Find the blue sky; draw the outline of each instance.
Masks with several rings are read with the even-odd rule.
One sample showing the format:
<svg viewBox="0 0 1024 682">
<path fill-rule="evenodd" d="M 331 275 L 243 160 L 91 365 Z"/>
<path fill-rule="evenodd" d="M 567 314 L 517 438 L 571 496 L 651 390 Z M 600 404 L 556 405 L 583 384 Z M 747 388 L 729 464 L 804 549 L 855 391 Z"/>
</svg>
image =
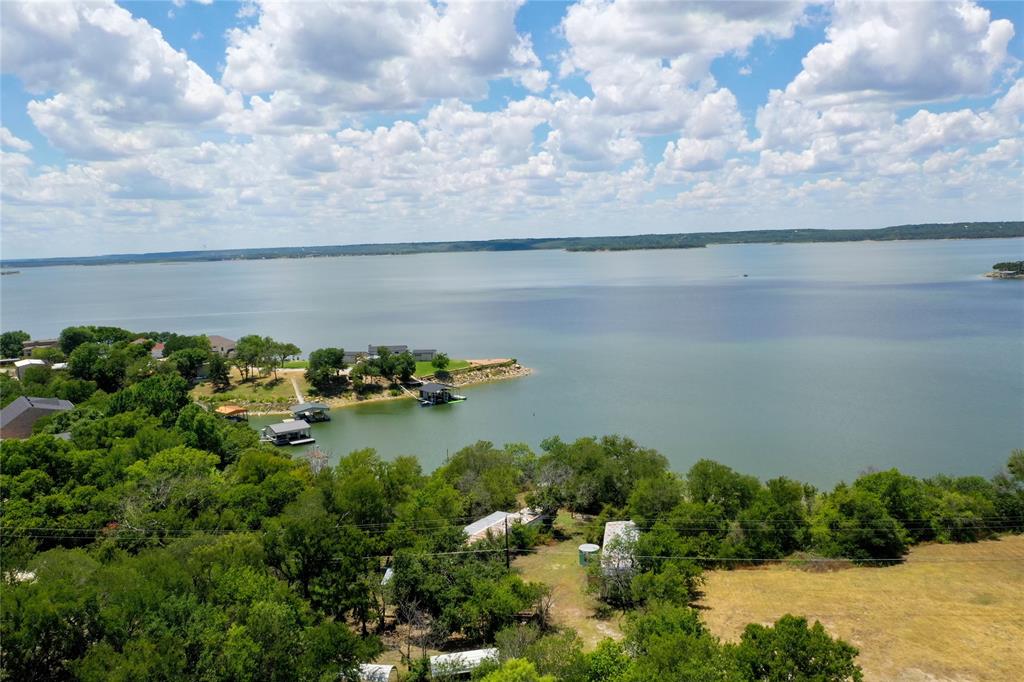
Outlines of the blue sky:
<svg viewBox="0 0 1024 682">
<path fill-rule="evenodd" d="M 1021 219 L 1022 3 L 629 3 L 589 0 L 583 3 L 529 2 L 379 4 L 136 2 L 102 5 L 6 3 L 2 28 L 2 256 L 21 257 L 214 247 L 294 245 L 296 225 L 308 244 L 789 227 L 871 227 L 918 221 Z"/>
</svg>

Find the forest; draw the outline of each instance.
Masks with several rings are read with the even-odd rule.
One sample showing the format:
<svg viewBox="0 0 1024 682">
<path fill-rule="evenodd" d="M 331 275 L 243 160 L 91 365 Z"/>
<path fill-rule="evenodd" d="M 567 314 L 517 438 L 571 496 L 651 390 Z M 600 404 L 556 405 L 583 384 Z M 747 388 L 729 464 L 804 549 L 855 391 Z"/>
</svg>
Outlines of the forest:
<svg viewBox="0 0 1024 682">
<path fill-rule="evenodd" d="M 784 477 L 763 481 L 704 458 L 684 472 L 671 471 L 665 456 L 626 437 L 548 438 L 535 450 L 526 444 L 474 443 L 455 453 L 437 470 L 425 472 L 416 458 L 366 449 L 343 454 L 332 464 L 259 443 L 255 429 L 217 417 L 188 399 L 189 383 L 177 368 L 163 369 L 141 357 L 131 371 L 110 371 L 118 354 L 131 354 L 130 332 L 88 327 L 69 357 L 78 361 L 77 378 L 45 377 L 41 388 L 76 395 L 76 405 L 25 440 L 5 440 L 0 451 L 0 575 L 0 675 L 5 679 L 139 680 L 143 679 L 278 680 L 355 679 L 356 667 L 397 643 L 410 681 L 430 678 L 423 652 L 497 645 L 501 659 L 476 670 L 477 679 L 502 680 L 851 680 L 861 679 L 856 649 L 794 613 L 769 626 L 751 623 L 738 643 L 722 643 L 707 630 L 693 605 L 705 572 L 789 559 L 854 562 L 887 570 L 921 542 L 971 542 L 1024 530 L 1024 450 L 1011 453 L 1005 469 L 992 477 L 913 477 L 894 470 L 868 472 L 825 491 Z M 585 520 L 595 541 L 608 520 L 633 519 L 640 533 L 616 549 L 629 559 L 630 571 L 592 574 L 593 588 L 607 608 L 623 614 L 625 638 L 585 650 L 576 634 L 551 622 L 548 585 L 524 580 L 507 559 L 552 541 L 554 516 L 561 511 Z M 467 545 L 463 526 L 496 510 L 517 510 L 525 504 L 541 512 L 542 524 L 510 527 L 509 536 Z M 4 402 L 19 382 L 3 379 Z"/>
</svg>

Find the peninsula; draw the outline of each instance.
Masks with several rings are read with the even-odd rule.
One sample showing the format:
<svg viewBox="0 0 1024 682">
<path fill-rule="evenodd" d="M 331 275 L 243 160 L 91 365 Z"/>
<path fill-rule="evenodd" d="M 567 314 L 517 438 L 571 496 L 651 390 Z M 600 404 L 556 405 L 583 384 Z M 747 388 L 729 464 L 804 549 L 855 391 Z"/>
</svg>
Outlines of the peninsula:
<svg viewBox="0 0 1024 682">
<path fill-rule="evenodd" d="M 713 245 L 766 243 L 777 244 L 867 241 L 1008 238 L 1024 237 L 1024 221 L 1002 221 L 998 222 L 974 222 L 914 224 L 872 229 L 787 229 L 581 237 L 522 238 L 469 241 L 416 242 L 208 250 L 4 260 L 0 264 L 3 268 L 69 265 L 96 265 L 274 259 L 370 255 L 404 255 L 424 253 L 483 252 L 542 250 L 561 250 L 577 252 L 699 248 Z"/>
<path fill-rule="evenodd" d="M 984 276 L 995 279 L 1024 279 L 1024 261 L 1009 261 L 1007 262 L 998 262 L 993 265 L 993 270 Z"/>
</svg>

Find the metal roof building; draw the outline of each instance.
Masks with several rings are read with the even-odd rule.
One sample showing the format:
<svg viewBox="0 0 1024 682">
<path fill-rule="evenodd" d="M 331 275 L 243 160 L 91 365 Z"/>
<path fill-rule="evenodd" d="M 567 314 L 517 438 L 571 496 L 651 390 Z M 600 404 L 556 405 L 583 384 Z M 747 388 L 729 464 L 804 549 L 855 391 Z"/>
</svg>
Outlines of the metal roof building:
<svg viewBox="0 0 1024 682">
<path fill-rule="evenodd" d="M 361 664 L 358 669 L 359 680 L 362 682 L 390 682 L 397 679 L 397 669 L 395 665 L 381 664 Z"/>
<path fill-rule="evenodd" d="M 55 398 L 44 398 L 20 396 L 0 411 L 0 438 L 26 438 L 32 435 L 33 426 L 40 418 L 60 412 L 71 410 L 75 405 L 69 401 Z"/>
<path fill-rule="evenodd" d="M 18 379 L 21 380 L 24 378 L 24 373 L 29 367 L 40 366 L 44 367 L 48 365 L 44 360 L 33 358 L 18 360 L 14 362 L 15 371 Z"/>
<path fill-rule="evenodd" d="M 540 511 L 527 508 L 511 513 L 500 511 L 496 511 L 464 527 L 464 531 L 467 536 L 466 544 L 471 544 L 485 538 L 489 533 L 493 536 L 501 536 L 505 534 L 506 522 L 510 526 L 516 523 L 524 525 L 530 525 L 540 520 L 541 516 Z"/>
<path fill-rule="evenodd" d="M 490 648 L 447 654 L 443 654 L 430 657 L 431 676 L 446 675 L 454 675 L 470 673 L 478 667 L 485 661 L 490 660 L 497 661 L 499 653 L 497 648 Z"/>
</svg>

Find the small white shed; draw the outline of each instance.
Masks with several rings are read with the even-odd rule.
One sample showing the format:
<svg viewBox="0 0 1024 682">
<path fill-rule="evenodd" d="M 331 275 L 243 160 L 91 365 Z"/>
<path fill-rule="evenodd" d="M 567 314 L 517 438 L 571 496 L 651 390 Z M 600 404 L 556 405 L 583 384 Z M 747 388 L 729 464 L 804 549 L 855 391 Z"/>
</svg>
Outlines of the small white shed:
<svg viewBox="0 0 1024 682">
<path fill-rule="evenodd" d="M 362 682 L 394 682 L 398 679 L 398 674 L 396 666 L 387 664 L 361 664 L 358 670 L 359 680 Z"/>
<path fill-rule="evenodd" d="M 443 654 L 430 657 L 431 676 L 446 675 L 455 675 L 471 673 L 485 661 L 498 661 L 499 652 L 497 648 L 488 648 L 448 654 Z"/>
<path fill-rule="evenodd" d="M 633 566 L 633 560 L 630 550 L 639 535 L 636 525 L 631 519 L 623 521 L 611 521 L 606 523 L 603 537 L 601 563 L 603 573 L 631 571 Z"/>
<path fill-rule="evenodd" d="M 25 371 L 30 367 L 37 366 L 47 366 L 47 364 L 44 360 L 32 358 L 33 359 L 25 359 L 19 360 L 14 363 L 16 373 L 18 380 L 23 380 Z"/>
</svg>

